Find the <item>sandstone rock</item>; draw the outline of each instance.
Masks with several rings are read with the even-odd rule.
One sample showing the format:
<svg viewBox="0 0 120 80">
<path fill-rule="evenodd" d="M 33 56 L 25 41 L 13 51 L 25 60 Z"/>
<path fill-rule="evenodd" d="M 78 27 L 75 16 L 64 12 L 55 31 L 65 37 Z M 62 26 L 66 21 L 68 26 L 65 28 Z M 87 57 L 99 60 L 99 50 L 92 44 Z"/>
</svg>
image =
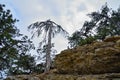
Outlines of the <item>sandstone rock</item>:
<svg viewBox="0 0 120 80">
<path fill-rule="evenodd" d="M 110 37 L 106 39 L 102 42 L 98 41 L 96 41 L 90 44 L 88 44 L 81 46 L 75 47 L 75 48 L 62 51 L 60 54 L 56 55 L 54 62 L 55 66 L 55 69 L 51 70 L 50 72 L 46 74 L 44 73 L 36 75 L 24 75 L 10 76 L 5 80 L 120 80 L 120 37 L 118 36 L 116 37 Z"/>
<path fill-rule="evenodd" d="M 55 65 L 58 71 L 58 73 L 71 74 L 71 73 L 74 74 L 100 74 L 105 73 L 120 72 L 120 40 L 119 42 L 120 37 L 114 37 L 110 38 L 105 40 L 107 41 L 103 42 L 96 42 L 82 46 L 79 46 L 75 48 L 62 51 L 61 53 L 56 56 L 55 61 Z M 110 41 L 113 39 L 114 39 L 114 41 Z"/>
<path fill-rule="evenodd" d="M 15 79 L 9 79 L 11 78 L 5 80 L 120 80 L 120 73 L 104 73 L 106 74 L 102 74 L 90 75 L 75 75 L 71 74 L 73 75 L 67 74 L 50 74 L 44 75 L 44 76 L 40 74 L 41 75 L 36 75 L 40 78 L 39 79 L 32 79 L 28 78 L 24 79 L 26 78 L 21 78 L 21 79 L 16 77 Z M 23 77 L 22 75 L 21 77 Z M 32 77 L 34 78 L 34 76 Z"/>
<path fill-rule="evenodd" d="M 19 75 L 15 76 L 8 76 L 7 79 L 4 80 L 42 80 L 38 77 L 33 75 Z"/>
<path fill-rule="evenodd" d="M 113 37 L 109 37 L 104 40 L 106 42 L 117 42 L 115 41 L 120 40 L 120 36 L 111 36 Z"/>
</svg>

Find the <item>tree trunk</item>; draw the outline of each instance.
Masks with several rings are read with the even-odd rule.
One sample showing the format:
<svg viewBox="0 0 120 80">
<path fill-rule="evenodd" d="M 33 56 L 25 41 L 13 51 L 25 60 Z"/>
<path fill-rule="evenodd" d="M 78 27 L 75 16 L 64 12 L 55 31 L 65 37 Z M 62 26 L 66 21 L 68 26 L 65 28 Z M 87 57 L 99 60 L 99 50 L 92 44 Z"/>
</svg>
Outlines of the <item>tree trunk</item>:
<svg viewBox="0 0 120 80">
<path fill-rule="evenodd" d="M 51 30 L 52 32 L 51 26 L 50 26 L 48 34 L 48 40 L 46 53 L 46 62 L 45 73 L 49 72 L 51 65 L 51 56 L 50 58 L 51 50 Z"/>
</svg>

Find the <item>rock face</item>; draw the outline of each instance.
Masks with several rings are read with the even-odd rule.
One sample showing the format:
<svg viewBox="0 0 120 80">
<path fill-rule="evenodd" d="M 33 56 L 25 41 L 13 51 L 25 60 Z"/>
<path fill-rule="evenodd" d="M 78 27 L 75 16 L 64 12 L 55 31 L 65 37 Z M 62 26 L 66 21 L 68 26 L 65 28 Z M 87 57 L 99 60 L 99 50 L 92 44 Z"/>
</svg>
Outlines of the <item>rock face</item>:
<svg viewBox="0 0 120 80">
<path fill-rule="evenodd" d="M 8 76 L 7 79 L 4 80 L 39 80 L 41 79 L 37 76 L 33 75 L 17 75 L 15 76 Z"/>
<path fill-rule="evenodd" d="M 120 37 L 115 37 L 106 39 L 105 40 L 104 42 L 96 42 L 98 41 L 91 43 L 93 44 L 87 44 L 83 46 L 79 46 L 75 48 L 62 51 L 61 54 L 57 55 L 55 59 L 55 65 L 58 71 L 58 73 L 73 74 L 73 73 L 76 74 L 95 74 L 110 73 L 114 72 L 116 73 L 120 72 Z"/>
<path fill-rule="evenodd" d="M 79 46 L 75 48 L 62 51 L 61 53 L 56 56 L 54 61 L 55 69 L 51 70 L 50 72 L 46 74 L 32 75 L 24 75 L 9 77 L 5 80 L 120 80 L 120 37 L 118 36 L 116 37 L 110 37 L 106 39 L 102 42 L 100 41 L 96 41 L 90 44 L 87 44 L 83 46 Z"/>
<path fill-rule="evenodd" d="M 45 75 L 44 74 L 36 75 L 32 76 L 34 75 L 28 75 L 24 76 L 26 75 L 23 75 L 19 76 L 21 75 L 18 76 L 10 77 L 4 80 L 120 80 L 120 73 L 111 73 L 107 74 L 109 73 L 105 74 L 91 75 L 76 75 L 70 74 L 72 75 L 66 74 L 52 74 L 54 73 Z"/>
</svg>

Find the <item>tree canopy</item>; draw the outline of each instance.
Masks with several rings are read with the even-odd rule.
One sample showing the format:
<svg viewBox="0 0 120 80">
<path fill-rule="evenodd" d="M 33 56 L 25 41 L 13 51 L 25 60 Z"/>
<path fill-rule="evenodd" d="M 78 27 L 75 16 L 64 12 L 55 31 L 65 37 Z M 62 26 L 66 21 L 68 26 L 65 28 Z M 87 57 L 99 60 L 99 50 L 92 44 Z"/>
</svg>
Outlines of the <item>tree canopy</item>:
<svg viewBox="0 0 120 80">
<path fill-rule="evenodd" d="M 24 34 L 20 34 L 20 32 L 18 28 L 16 27 L 15 23 L 19 21 L 18 20 L 13 18 L 12 14 L 11 14 L 10 10 L 6 10 L 4 7 L 6 6 L 2 4 L 0 4 L 0 74 L 4 71 L 6 71 L 7 74 L 11 75 L 12 72 L 14 72 L 13 67 L 20 66 L 18 67 L 21 67 L 20 65 L 22 65 L 23 63 L 24 62 L 25 65 L 26 64 L 29 62 L 29 60 L 31 63 L 29 68 L 28 65 L 27 65 L 21 66 L 24 67 L 26 70 L 25 66 L 26 67 L 29 69 L 32 67 L 32 65 L 31 67 L 32 62 L 34 63 L 34 61 L 33 57 L 29 55 L 29 51 L 32 49 L 34 49 L 34 45 L 33 45 L 32 41 L 29 41 L 31 40 L 27 38 L 29 37 L 22 35 Z M 26 60 L 28 61 L 28 62 L 23 61 Z M 22 58 L 23 60 L 20 59 Z M 30 61 L 31 60 L 33 60 L 33 61 Z M 0 77 L 2 77 L 1 75 Z M 18 64 L 19 62 L 19 65 Z"/>
<path fill-rule="evenodd" d="M 78 43 L 73 46 L 88 44 L 95 40 L 103 40 L 107 37 L 111 36 L 115 36 L 120 35 L 120 8 L 119 6 L 118 10 L 112 10 L 112 9 L 108 7 L 107 3 L 104 5 L 103 5 L 100 11 L 96 11 L 89 14 L 87 15 L 90 17 L 90 21 L 85 21 L 83 26 L 82 27 L 79 31 L 76 32 L 79 33 L 80 34 L 73 33 L 73 35 L 69 38 L 69 42 L 71 45 L 75 43 Z M 75 36 L 78 36 L 76 39 Z"/>
<path fill-rule="evenodd" d="M 29 26 L 28 29 L 32 30 L 32 39 L 34 36 L 38 36 L 38 37 L 42 35 L 43 33 L 44 35 L 44 37 L 42 41 L 40 42 L 39 47 L 38 49 L 41 50 L 41 46 L 44 42 L 46 44 L 44 45 L 43 46 L 43 50 L 45 51 L 42 51 L 46 53 L 45 58 L 46 56 L 46 65 L 45 72 L 48 72 L 50 69 L 52 60 L 51 62 L 51 53 L 52 43 L 51 42 L 52 38 L 54 38 L 56 34 L 61 33 L 65 35 L 69 34 L 68 33 L 68 32 L 64 30 L 61 26 L 50 20 L 46 20 L 48 21 L 36 22 L 34 23 Z"/>
</svg>

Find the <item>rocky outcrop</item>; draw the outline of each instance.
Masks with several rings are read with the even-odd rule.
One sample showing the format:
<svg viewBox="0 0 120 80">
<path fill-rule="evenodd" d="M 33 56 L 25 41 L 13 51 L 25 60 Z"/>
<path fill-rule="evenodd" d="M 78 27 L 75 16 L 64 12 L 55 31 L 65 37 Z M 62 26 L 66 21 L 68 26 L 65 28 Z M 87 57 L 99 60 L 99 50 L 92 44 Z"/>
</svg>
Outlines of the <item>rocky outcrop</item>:
<svg viewBox="0 0 120 80">
<path fill-rule="evenodd" d="M 61 54 L 57 55 L 55 59 L 55 65 L 58 71 L 58 73 L 71 74 L 71 73 L 78 74 L 97 74 L 110 73 L 114 72 L 116 73 L 120 72 L 120 37 L 115 37 L 111 38 L 111 37 L 107 39 L 103 42 L 98 41 L 94 42 L 91 44 L 87 44 L 83 46 L 79 46 L 75 48 L 62 51 Z"/>
<path fill-rule="evenodd" d="M 103 41 L 94 41 L 93 43 L 84 45 L 82 46 L 75 47 L 75 48 L 62 51 L 61 53 L 56 56 L 54 61 L 55 69 L 51 70 L 50 72 L 46 74 L 32 75 L 20 75 L 9 77 L 5 80 L 120 80 L 120 38 L 119 36 L 115 36 L 113 37 L 109 37 L 102 42 Z"/>
<path fill-rule="evenodd" d="M 35 76 L 31 75 L 28 75 L 24 76 L 26 75 L 21 75 L 7 78 L 6 80 L 120 80 L 120 73 L 109 73 L 101 74 L 91 75 L 93 74 L 89 75 L 76 75 L 70 74 L 72 75 L 68 74 L 55 74 L 51 73 L 53 74 L 47 74 L 33 75 Z"/>
<path fill-rule="evenodd" d="M 76 75 L 70 74 L 72 75 L 68 74 L 52 74 L 44 75 L 44 77 L 40 75 L 40 77 L 39 75 L 40 80 L 120 80 L 120 73 L 109 73 L 105 74 L 101 74 L 97 75 L 99 74 L 93 75 Z"/>
<path fill-rule="evenodd" d="M 15 76 L 9 76 L 4 80 L 42 80 L 36 75 L 17 75 Z"/>
</svg>

